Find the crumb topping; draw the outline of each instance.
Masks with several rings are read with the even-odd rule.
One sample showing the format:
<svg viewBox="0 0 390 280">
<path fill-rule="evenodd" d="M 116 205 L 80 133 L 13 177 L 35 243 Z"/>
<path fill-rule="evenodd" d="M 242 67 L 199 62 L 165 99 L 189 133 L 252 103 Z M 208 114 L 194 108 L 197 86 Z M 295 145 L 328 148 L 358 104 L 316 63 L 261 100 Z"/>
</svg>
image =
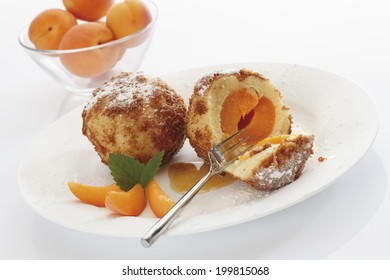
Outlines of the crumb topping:
<svg viewBox="0 0 390 280">
<path fill-rule="evenodd" d="M 165 91 L 170 88 L 158 78 L 145 74 L 142 72 L 130 73 L 124 72 L 114 77 L 109 81 L 105 82 L 102 87 L 95 89 L 92 97 L 85 107 L 85 110 L 89 110 L 102 99 L 105 98 L 105 107 L 108 109 L 121 107 L 126 108 L 130 105 L 147 102 L 151 96 L 155 96 L 157 93 Z"/>
<path fill-rule="evenodd" d="M 183 146 L 185 138 L 186 108 L 183 98 L 159 78 L 147 75 L 142 72 L 131 73 L 123 72 L 102 85 L 93 92 L 93 96 L 85 107 L 82 113 L 83 122 L 82 131 L 92 143 L 103 162 L 107 164 L 109 153 L 117 152 L 132 156 L 145 163 L 157 152 L 163 150 L 164 154 L 163 163 L 169 160 Z"/>
<path fill-rule="evenodd" d="M 299 135 L 297 138 L 283 142 L 274 153 L 263 162 L 259 168 L 255 170 L 252 177 L 247 182 L 247 183 L 261 190 L 272 190 L 277 189 L 290 183 L 297 179 L 302 173 L 305 163 L 313 152 L 313 146 L 314 136 L 307 136 Z"/>
<path fill-rule="evenodd" d="M 255 76 L 264 80 L 266 80 L 267 79 L 258 73 L 244 68 L 239 68 L 241 69 L 229 69 L 216 71 L 209 74 L 205 76 L 198 80 L 194 87 L 194 93 L 196 94 L 203 95 L 208 89 L 213 82 L 219 78 L 225 76 L 229 76 L 233 75 L 236 76 L 237 80 L 242 81 L 246 79 L 247 77 L 251 76 Z"/>
<path fill-rule="evenodd" d="M 326 158 L 321 156 L 319 157 L 318 158 L 318 162 L 323 162 L 328 159 Z"/>
</svg>

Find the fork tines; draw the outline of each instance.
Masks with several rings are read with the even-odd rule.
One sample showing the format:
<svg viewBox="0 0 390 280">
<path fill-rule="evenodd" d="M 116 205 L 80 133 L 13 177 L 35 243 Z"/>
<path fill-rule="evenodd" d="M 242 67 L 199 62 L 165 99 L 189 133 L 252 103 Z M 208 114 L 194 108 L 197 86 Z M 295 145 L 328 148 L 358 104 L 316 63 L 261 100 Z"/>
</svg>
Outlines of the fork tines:
<svg viewBox="0 0 390 280">
<path fill-rule="evenodd" d="M 249 144 L 245 142 L 250 138 L 248 136 L 244 137 L 241 137 L 240 133 L 244 130 L 241 129 L 236 132 L 221 142 L 212 149 L 215 155 L 216 152 L 217 154 L 220 158 L 219 160 L 227 163 L 231 162 L 235 160 L 241 155 L 252 148 L 254 146 L 252 145 L 246 146 Z"/>
</svg>

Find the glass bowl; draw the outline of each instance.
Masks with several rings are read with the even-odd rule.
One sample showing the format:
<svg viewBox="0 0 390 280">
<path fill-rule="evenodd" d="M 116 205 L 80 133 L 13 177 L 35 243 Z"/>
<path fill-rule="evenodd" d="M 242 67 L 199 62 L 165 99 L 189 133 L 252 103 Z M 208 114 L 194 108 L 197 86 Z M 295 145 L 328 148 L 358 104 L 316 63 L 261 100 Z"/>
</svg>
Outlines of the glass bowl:
<svg viewBox="0 0 390 280">
<path fill-rule="evenodd" d="M 141 30 L 131 35 L 107 43 L 92 47 L 64 50 L 47 50 L 37 49 L 29 39 L 28 32 L 28 27 L 24 28 L 20 34 L 19 38 L 19 42 L 33 60 L 47 73 L 70 92 L 80 95 L 90 95 L 93 90 L 104 82 L 111 79 L 111 77 L 122 72 L 134 72 L 138 70 L 144 58 L 153 35 L 158 14 L 157 6 L 151 0 L 143 0 L 150 12 L 152 19 L 150 23 Z"/>
</svg>

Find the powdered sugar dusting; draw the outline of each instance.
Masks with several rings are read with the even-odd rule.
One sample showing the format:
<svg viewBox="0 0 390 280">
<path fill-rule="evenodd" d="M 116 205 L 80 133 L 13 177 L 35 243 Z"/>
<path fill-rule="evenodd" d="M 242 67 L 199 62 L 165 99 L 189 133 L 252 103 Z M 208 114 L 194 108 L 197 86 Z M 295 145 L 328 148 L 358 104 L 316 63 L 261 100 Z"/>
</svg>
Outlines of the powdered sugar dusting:
<svg viewBox="0 0 390 280">
<path fill-rule="evenodd" d="M 266 168 L 259 170 L 255 175 L 257 186 L 261 189 L 268 186 L 272 186 L 276 189 L 294 181 L 297 173 L 302 163 L 308 155 L 307 151 L 302 153 L 298 153 L 292 158 L 285 162 L 284 166 L 278 167 L 272 165 Z"/>
<path fill-rule="evenodd" d="M 238 74 L 240 71 L 246 69 L 244 68 L 233 68 L 229 69 L 224 69 L 215 71 L 210 74 L 211 75 L 217 74 L 218 75 L 227 75 Z"/>
<path fill-rule="evenodd" d="M 279 179 L 285 174 L 283 173 L 278 171 L 274 171 L 274 172 L 270 174 L 270 178 L 273 179 Z"/>
<path fill-rule="evenodd" d="M 105 82 L 102 87 L 98 88 L 93 92 L 93 96 L 90 100 L 85 107 L 85 110 L 89 110 L 91 108 L 102 98 L 108 95 L 111 95 L 110 101 L 107 106 L 108 108 L 120 106 L 127 106 L 132 103 L 136 99 L 142 99 L 146 100 L 155 93 L 155 91 L 162 87 L 161 86 L 158 81 L 158 78 L 148 75 L 146 75 L 142 72 L 130 73 L 124 72 L 114 77 L 109 81 Z"/>
</svg>

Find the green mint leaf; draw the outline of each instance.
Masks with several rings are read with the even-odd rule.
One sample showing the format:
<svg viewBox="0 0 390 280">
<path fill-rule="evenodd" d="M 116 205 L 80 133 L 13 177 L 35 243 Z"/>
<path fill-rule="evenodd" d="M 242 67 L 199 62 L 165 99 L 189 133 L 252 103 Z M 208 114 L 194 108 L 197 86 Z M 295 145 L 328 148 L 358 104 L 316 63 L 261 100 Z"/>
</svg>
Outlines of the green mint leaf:
<svg viewBox="0 0 390 280">
<path fill-rule="evenodd" d="M 134 187 L 137 184 L 141 182 L 141 176 L 144 172 L 145 166 L 137 160 L 131 157 L 121 154 L 111 153 L 109 156 L 109 161 L 108 165 L 112 175 L 117 185 L 124 191 L 128 191 Z"/>
<path fill-rule="evenodd" d="M 161 164 L 164 153 L 165 152 L 161 151 L 153 156 L 148 162 L 145 167 L 141 175 L 140 182 L 143 188 L 147 188 L 146 187 L 155 175 L 157 172 Z"/>
</svg>

